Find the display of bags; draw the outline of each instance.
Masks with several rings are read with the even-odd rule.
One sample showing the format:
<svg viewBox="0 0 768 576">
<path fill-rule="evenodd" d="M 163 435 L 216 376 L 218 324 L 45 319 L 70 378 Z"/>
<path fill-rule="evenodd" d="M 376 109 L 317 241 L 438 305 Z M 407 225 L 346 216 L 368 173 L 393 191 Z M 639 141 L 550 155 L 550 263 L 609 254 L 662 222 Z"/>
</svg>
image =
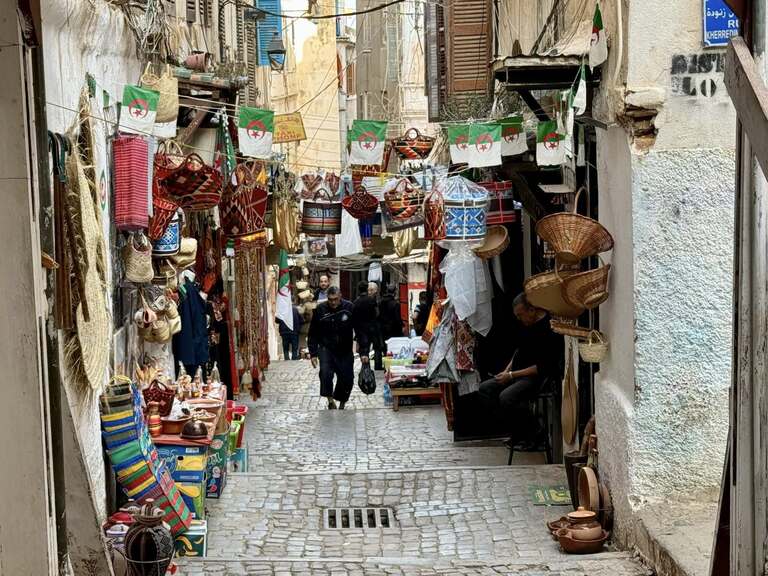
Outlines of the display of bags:
<svg viewBox="0 0 768 576">
<path fill-rule="evenodd" d="M 150 282 L 154 276 L 154 272 L 152 266 L 152 249 L 150 244 L 146 237 L 141 233 L 130 234 L 128 241 L 122 250 L 122 258 L 125 271 L 125 277 L 127 281 L 139 284 Z"/>
<path fill-rule="evenodd" d="M 332 234 L 335 235 L 341 233 L 341 220 L 342 204 L 339 202 L 331 202 L 329 193 L 323 190 L 316 193 L 313 200 L 304 200 L 302 210 L 302 232 L 308 235 L 320 236 Z M 323 201 L 317 201 L 322 194 L 329 200 Z"/>
<path fill-rule="evenodd" d="M 221 172 L 206 164 L 198 154 L 191 152 L 178 167 L 172 169 L 164 176 L 160 178 L 159 183 L 165 190 L 169 199 L 178 203 L 181 207 L 193 211 L 211 209 L 220 202 L 222 194 L 223 179 Z"/>
<path fill-rule="evenodd" d="M 114 188 L 115 199 L 114 210 L 115 225 L 118 230 L 134 230 L 147 229 L 149 222 L 149 142 L 141 136 L 121 134 L 114 139 L 112 147 L 113 154 Z"/>
<path fill-rule="evenodd" d="M 227 187 L 220 206 L 221 227 L 225 235 L 229 237 L 238 237 L 255 233 L 264 229 L 268 194 L 267 189 L 257 184 L 256 167 L 255 162 L 245 162 L 236 166 L 235 173 L 236 183 Z"/>
<path fill-rule="evenodd" d="M 142 87 L 157 91 L 159 94 L 155 122 L 160 123 L 176 122 L 179 108 L 178 87 L 178 80 L 171 72 L 170 65 L 165 66 L 160 76 L 158 76 L 151 72 L 151 64 L 148 63 L 142 76 L 140 82 Z"/>
</svg>

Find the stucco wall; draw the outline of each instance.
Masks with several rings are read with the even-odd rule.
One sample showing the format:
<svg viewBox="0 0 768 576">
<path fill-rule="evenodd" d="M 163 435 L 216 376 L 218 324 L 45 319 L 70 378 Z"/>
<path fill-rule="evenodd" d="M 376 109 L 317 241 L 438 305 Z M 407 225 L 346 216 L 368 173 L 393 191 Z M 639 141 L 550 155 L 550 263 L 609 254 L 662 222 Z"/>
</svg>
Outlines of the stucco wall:
<svg viewBox="0 0 768 576">
<path fill-rule="evenodd" d="M 141 72 L 134 50 L 133 40 L 120 12 L 99 0 L 95 2 L 67 2 L 63 0 L 44 0 L 42 5 L 43 21 L 43 42 L 45 57 L 45 75 L 48 129 L 55 132 L 66 132 L 73 123 L 81 89 L 84 85 L 87 72 L 95 77 L 98 87 L 108 92 L 113 103 L 121 99 L 124 83 L 137 83 Z M 102 518 L 106 513 L 105 479 L 97 396 L 83 397 L 75 392 L 67 377 L 63 375 L 84 459 L 90 475 L 90 486 L 96 511 Z M 109 221 L 109 203 L 103 206 L 105 222 Z M 98 115 L 100 111 L 93 110 L 93 114 Z M 104 132 L 97 132 L 98 137 Z"/>
<path fill-rule="evenodd" d="M 735 115 L 723 85 L 721 52 L 702 49 L 701 1 L 687 0 L 672 3 L 652 0 L 624 4 L 623 72 L 613 84 L 618 48 L 616 1 L 601 3 L 612 47 L 596 101 L 603 118 L 614 125 L 606 131 L 598 130 L 600 219 L 613 234 L 617 245 L 612 254 L 611 299 L 601 307 L 601 326 L 611 342 L 611 350 L 596 379 L 596 410 L 598 434 L 604 441 L 600 456 L 601 475 L 611 487 L 617 512 L 617 537 L 626 543 L 631 537 L 633 512 L 651 500 L 700 498 L 715 494 L 719 486 L 728 426 L 728 388 L 730 384 L 732 257 Z M 629 116 L 620 117 L 624 103 L 655 110 L 655 136 L 639 146 Z M 616 107 L 615 95 L 620 94 L 622 103 Z M 651 18 L 650 14 L 664 14 L 664 18 Z"/>
</svg>

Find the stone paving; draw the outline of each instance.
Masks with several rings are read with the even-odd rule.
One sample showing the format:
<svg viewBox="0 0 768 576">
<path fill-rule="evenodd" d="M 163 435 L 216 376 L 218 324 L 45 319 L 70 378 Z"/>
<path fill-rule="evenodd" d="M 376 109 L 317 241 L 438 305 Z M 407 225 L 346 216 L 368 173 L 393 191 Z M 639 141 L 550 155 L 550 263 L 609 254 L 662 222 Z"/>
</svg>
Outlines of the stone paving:
<svg viewBox="0 0 768 576">
<path fill-rule="evenodd" d="M 208 500 L 208 558 L 181 561 L 181 575 L 268 575 L 341 576 L 350 575 L 479 576 L 503 574 L 641 576 L 649 572 L 626 553 L 611 552 L 585 557 L 565 556 L 543 526 L 546 520 L 560 517 L 567 509 L 534 506 L 529 492 L 532 485 L 552 486 L 566 483 L 561 466 L 529 465 L 543 460 L 542 455 L 521 455 L 521 465 L 506 466 L 507 451 L 496 442 L 454 444 L 440 406 L 403 407 L 398 413 L 384 406 L 380 392 L 367 397 L 355 390 L 346 411 L 330 411 L 315 397 L 320 384 L 308 361 L 274 363 L 269 372 L 262 399 L 251 405 L 246 427 L 250 463 L 248 473 L 232 474 L 220 500 Z M 323 527 L 324 508 L 385 507 L 393 510 L 396 522 L 388 528 L 330 529 Z"/>
</svg>

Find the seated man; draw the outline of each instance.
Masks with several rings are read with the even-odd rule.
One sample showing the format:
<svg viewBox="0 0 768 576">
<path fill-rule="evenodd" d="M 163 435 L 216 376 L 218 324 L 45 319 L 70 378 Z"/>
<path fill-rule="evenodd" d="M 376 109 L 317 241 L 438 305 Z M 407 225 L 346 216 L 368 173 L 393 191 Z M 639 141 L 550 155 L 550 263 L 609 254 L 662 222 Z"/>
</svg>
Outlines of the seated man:
<svg viewBox="0 0 768 576">
<path fill-rule="evenodd" d="M 550 376 L 560 378 L 563 359 L 563 337 L 552 332 L 549 323 L 549 317 L 546 311 L 532 306 L 527 300 L 525 294 L 521 293 L 513 300 L 513 310 L 519 325 L 518 347 L 514 353 L 512 359 L 504 370 L 492 378 L 480 384 L 479 393 L 481 398 L 505 430 L 512 434 L 511 442 L 518 442 L 524 434 L 531 439 L 536 436 L 537 431 L 526 410 L 527 401 L 534 397 L 540 392 L 544 380 Z"/>
</svg>

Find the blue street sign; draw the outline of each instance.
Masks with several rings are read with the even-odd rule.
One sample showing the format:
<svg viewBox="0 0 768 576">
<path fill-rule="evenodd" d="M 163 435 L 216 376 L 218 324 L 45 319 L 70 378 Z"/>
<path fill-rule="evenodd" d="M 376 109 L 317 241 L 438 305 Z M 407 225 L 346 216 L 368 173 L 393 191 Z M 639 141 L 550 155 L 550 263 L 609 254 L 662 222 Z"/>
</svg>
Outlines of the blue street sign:
<svg viewBox="0 0 768 576">
<path fill-rule="evenodd" d="M 731 37 L 738 35 L 739 31 L 739 19 L 734 13 L 726 4 L 724 0 L 703 0 L 704 46 L 709 47 L 726 46 Z"/>
</svg>

